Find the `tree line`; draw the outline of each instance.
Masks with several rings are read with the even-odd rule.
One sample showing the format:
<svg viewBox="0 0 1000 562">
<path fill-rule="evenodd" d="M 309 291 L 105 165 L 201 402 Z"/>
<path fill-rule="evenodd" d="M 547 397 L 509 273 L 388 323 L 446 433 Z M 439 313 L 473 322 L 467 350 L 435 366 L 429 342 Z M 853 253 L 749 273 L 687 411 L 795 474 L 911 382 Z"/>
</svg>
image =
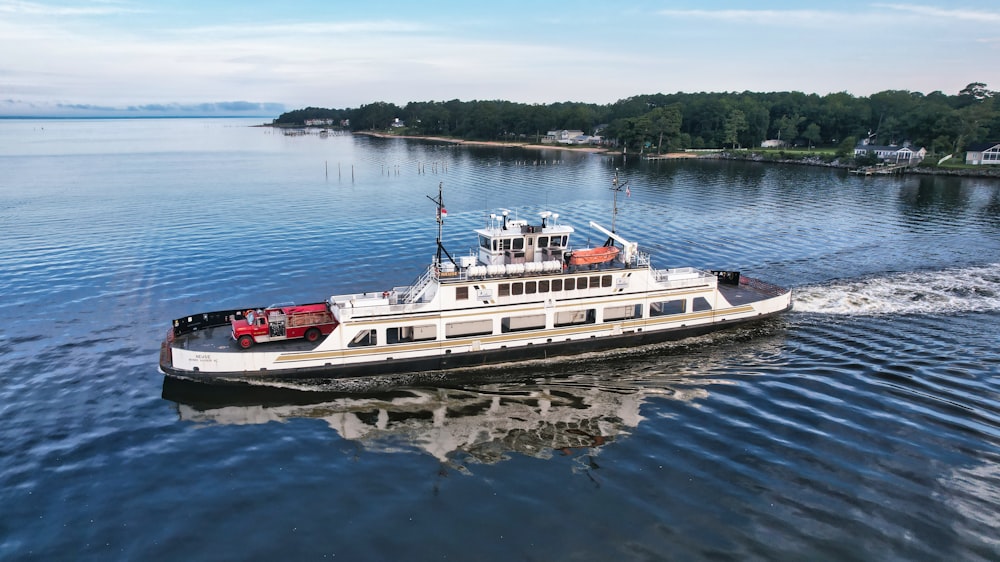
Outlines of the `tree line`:
<svg viewBox="0 0 1000 562">
<path fill-rule="evenodd" d="M 565 102 L 546 104 L 526 104 L 500 100 L 444 101 L 410 102 L 403 106 L 381 101 L 345 109 L 307 108 L 286 112 L 273 121 L 276 126 L 304 125 L 308 119 L 330 119 L 335 125 L 346 122 L 352 131 L 368 130 L 385 131 L 399 119 L 408 134 L 457 137 L 470 140 L 537 141 L 548 131 L 566 129 L 601 136 L 605 142 L 628 150 L 665 152 L 682 149 L 755 147 L 768 138 L 783 141 L 790 146 L 840 147 L 845 153 L 851 151 L 858 140 L 868 138 L 881 145 L 910 143 L 936 154 L 958 153 L 971 143 L 1000 140 L 1000 95 L 977 81 L 951 96 L 938 91 L 927 94 L 902 90 L 887 90 L 862 98 L 844 92 L 821 95 L 798 92 L 683 93 L 639 95 L 608 104 Z"/>
</svg>

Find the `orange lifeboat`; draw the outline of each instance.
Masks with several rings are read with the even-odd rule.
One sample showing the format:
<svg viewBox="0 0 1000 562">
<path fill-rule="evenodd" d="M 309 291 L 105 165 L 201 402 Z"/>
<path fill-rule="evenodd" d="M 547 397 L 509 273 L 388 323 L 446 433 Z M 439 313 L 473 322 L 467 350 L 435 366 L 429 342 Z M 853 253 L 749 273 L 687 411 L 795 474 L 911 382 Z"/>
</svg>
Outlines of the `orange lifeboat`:
<svg viewBox="0 0 1000 562">
<path fill-rule="evenodd" d="M 616 258 L 620 251 L 619 247 L 613 246 L 603 246 L 600 247 L 573 251 L 569 258 L 569 265 L 574 266 L 598 264 L 608 262 Z"/>
</svg>

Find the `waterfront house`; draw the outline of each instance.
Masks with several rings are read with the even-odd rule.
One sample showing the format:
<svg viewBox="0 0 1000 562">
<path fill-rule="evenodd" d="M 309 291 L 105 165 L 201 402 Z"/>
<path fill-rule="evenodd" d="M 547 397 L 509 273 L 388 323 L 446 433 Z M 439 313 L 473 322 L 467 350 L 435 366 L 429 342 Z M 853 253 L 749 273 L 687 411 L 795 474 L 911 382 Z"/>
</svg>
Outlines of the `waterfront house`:
<svg viewBox="0 0 1000 562">
<path fill-rule="evenodd" d="M 996 165 L 1000 164 L 1000 142 L 985 142 L 981 143 L 972 143 L 967 149 L 965 163 L 973 165 Z"/>
<path fill-rule="evenodd" d="M 926 155 L 926 149 L 922 147 L 918 149 L 915 149 L 907 143 L 902 146 L 893 145 L 883 146 L 869 144 L 866 138 L 856 146 L 854 152 L 855 156 L 863 156 L 873 154 L 882 161 L 897 164 L 915 164 L 921 162 Z"/>
<path fill-rule="evenodd" d="M 542 143 L 552 144 L 556 143 L 561 144 L 582 144 L 587 142 L 588 136 L 584 135 L 583 131 L 579 130 L 553 130 L 548 132 L 542 139 Z"/>
</svg>

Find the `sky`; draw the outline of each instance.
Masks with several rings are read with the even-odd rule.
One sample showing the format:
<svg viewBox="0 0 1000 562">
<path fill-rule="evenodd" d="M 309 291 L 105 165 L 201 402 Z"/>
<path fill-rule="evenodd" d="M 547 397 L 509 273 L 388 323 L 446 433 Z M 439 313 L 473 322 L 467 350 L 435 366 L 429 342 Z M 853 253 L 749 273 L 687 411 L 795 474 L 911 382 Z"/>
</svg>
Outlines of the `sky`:
<svg viewBox="0 0 1000 562">
<path fill-rule="evenodd" d="M 525 103 L 583 102 L 605 104 L 637 95 L 680 92 L 789 91 L 824 94 L 840 91 L 863 97 L 886 89 L 955 94 L 974 81 L 1000 90 L 1000 2 L 976 0 L 957 2 L 930 0 L 913 3 L 768 1 L 508 0 L 502 2 L 309 0 L 224 2 L 209 0 L 0 0 L 0 116 L 203 115 L 277 116 L 284 111 L 308 107 L 350 108 L 377 101 L 391 102 L 501 99 Z"/>
</svg>

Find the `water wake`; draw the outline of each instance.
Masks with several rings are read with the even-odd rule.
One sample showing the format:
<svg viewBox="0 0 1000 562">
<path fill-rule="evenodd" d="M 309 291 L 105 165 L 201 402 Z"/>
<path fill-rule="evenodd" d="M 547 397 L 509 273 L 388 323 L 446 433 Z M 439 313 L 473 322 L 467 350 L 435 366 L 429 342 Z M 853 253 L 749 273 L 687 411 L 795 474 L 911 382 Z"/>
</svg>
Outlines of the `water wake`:
<svg viewBox="0 0 1000 562">
<path fill-rule="evenodd" d="M 794 310 L 801 312 L 847 315 L 920 314 L 1000 311 L 1000 263 L 991 265 L 933 271 L 924 271 L 890 274 L 853 280 L 837 280 L 822 284 L 805 286 L 794 290 Z"/>
</svg>

